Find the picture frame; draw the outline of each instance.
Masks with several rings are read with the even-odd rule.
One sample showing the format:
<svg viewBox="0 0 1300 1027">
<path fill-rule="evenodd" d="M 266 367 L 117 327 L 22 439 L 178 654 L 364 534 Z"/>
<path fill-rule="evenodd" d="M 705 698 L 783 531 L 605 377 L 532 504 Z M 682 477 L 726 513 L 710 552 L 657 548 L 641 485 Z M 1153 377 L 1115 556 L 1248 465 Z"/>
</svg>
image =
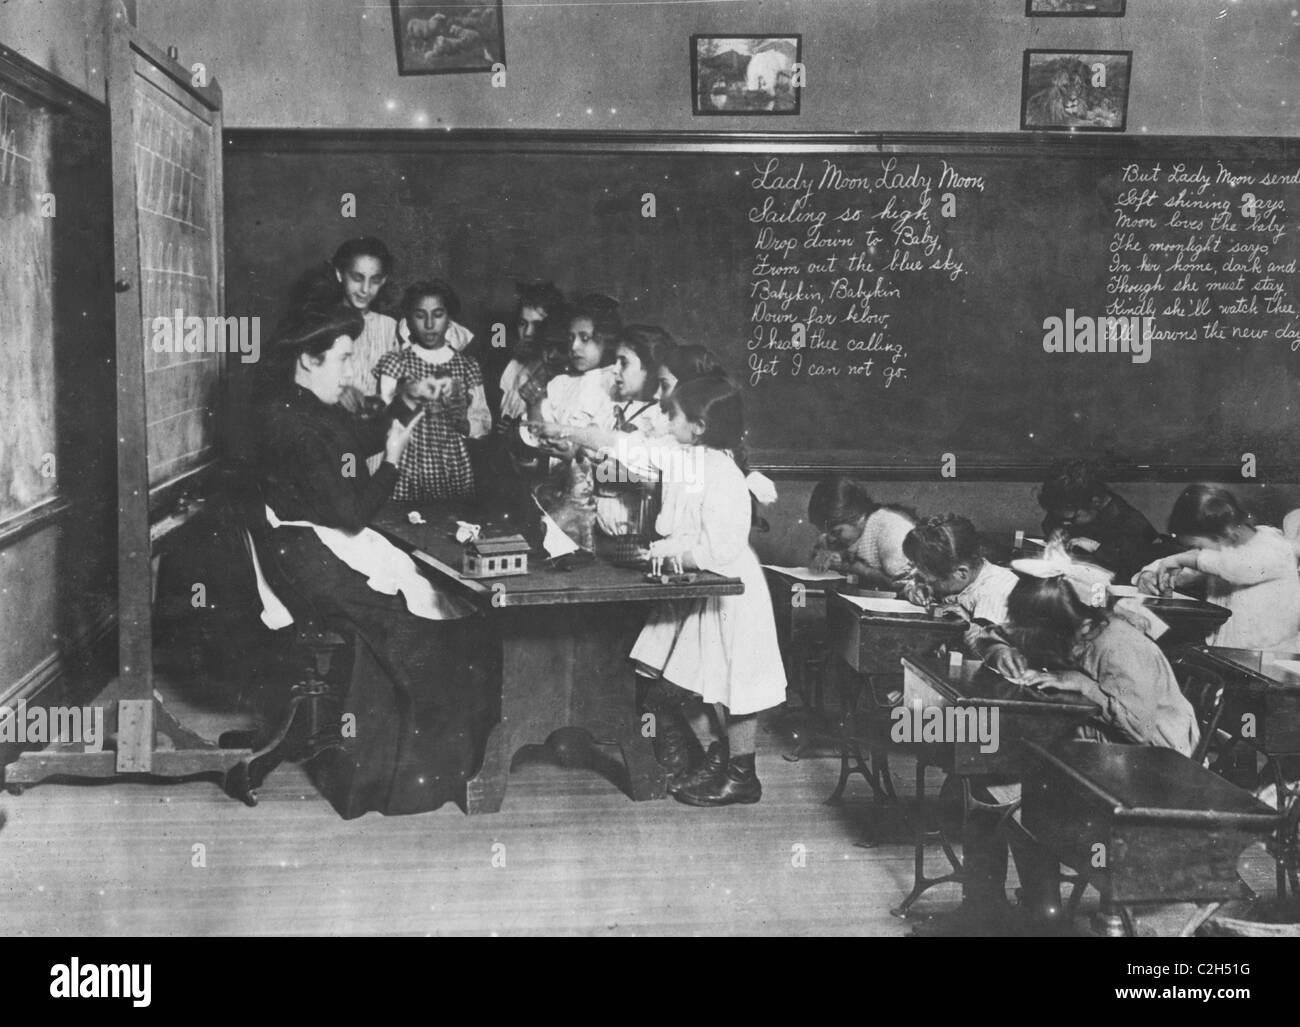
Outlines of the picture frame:
<svg viewBox="0 0 1300 1027">
<path fill-rule="evenodd" d="M 1123 17 L 1126 12 L 1126 0 L 1026 0 L 1026 17 Z"/>
<path fill-rule="evenodd" d="M 462 0 L 390 0 L 399 76 L 484 72 L 491 72 L 496 64 L 505 65 L 505 56 L 502 0 L 473 3 Z"/>
<path fill-rule="evenodd" d="M 713 34 L 692 34 L 690 41 L 692 108 L 694 115 L 799 115 L 803 92 L 794 66 L 802 64 L 802 35 L 793 33 L 771 34 L 759 36 Z"/>
<path fill-rule="evenodd" d="M 1024 51 L 1020 127 L 1024 131 L 1078 132 L 1122 132 L 1126 130 L 1128 101 L 1131 79 L 1132 51 L 1085 51 L 1066 49 L 1029 49 Z"/>
</svg>

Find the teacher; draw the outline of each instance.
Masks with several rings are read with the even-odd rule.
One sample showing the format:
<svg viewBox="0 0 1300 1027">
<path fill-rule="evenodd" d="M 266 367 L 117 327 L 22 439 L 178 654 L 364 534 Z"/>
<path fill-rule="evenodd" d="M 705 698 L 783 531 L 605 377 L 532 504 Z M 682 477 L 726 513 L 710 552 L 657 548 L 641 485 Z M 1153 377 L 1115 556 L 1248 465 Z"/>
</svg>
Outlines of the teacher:
<svg viewBox="0 0 1300 1027">
<path fill-rule="evenodd" d="M 301 314 L 280 334 L 269 355 L 267 392 L 257 411 L 260 434 L 259 472 L 273 544 L 287 579 L 349 643 L 350 660 L 343 660 L 343 747 L 322 752 L 307 767 L 318 787 L 342 817 L 349 820 L 373 809 L 387 815 L 432 811 L 450 799 L 464 803 L 465 783 L 481 765 L 487 735 L 497 719 L 499 700 L 497 653 L 484 618 L 470 604 L 432 586 L 407 555 L 367 526 L 389 497 L 397 479 L 397 467 L 419 415 L 412 408 L 424 383 L 408 383 L 385 411 L 371 416 L 349 413 L 339 405 L 363 321 L 358 311 L 343 308 Z M 365 456 L 382 450 L 385 458 L 372 475 Z"/>
</svg>

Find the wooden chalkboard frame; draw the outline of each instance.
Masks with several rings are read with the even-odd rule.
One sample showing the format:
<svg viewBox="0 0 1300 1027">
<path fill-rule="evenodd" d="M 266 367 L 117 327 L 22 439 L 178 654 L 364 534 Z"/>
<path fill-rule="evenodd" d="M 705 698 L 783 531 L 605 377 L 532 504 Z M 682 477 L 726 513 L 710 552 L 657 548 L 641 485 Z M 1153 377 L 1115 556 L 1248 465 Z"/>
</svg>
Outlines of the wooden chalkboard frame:
<svg viewBox="0 0 1300 1027">
<path fill-rule="evenodd" d="M 0 45 L 0 86 L 10 87 L 59 116 L 71 117 L 106 131 L 108 118 L 106 106 L 7 47 Z M 55 493 L 28 509 L 0 520 L 0 549 L 58 522 L 74 508 L 62 486 Z M 56 404 L 56 434 L 59 416 Z"/>
<path fill-rule="evenodd" d="M 411 154 L 449 151 L 461 153 L 578 153 L 583 155 L 643 153 L 794 154 L 949 154 L 972 156 L 1167 159 L 1198 158 L 1300 160 L 1300 138 L 1270 137 L 1121 135 L 1041 132 L 1006 133 L 770 132 L 618 132 L 475 129 L 421 130 L 233 129 L 225 132 L 225 153 Z M 803 478 L 828 473 L 846 473 L 876 480 L 945 481 L 940 464 L 920 465 L 865 463 L 847 451 L 754 450 L 751 454 L 752 465 L 776 478 Z M 1239 479 L 1240 465 L 1174 463 L 1119 466 L 1108 474 L 1116 482 L 1147 481 L 1173 482 Z M 1048 466 L 1042 463 L 964 463 L 960 474 L 964 481 L 1041 482 Z M 1300 481 L 1299 466 L 1260 469 L 1258 482 Z"/>
</svg>

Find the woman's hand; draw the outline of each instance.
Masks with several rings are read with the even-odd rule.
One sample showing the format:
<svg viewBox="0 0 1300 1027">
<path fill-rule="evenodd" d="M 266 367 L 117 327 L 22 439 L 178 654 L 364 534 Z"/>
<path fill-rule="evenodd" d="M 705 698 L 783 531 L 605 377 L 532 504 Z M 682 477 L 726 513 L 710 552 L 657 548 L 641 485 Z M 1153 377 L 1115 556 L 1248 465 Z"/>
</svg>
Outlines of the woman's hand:
<svg viewBox="0 0 1300 1027">
<path fill-rule="evenodd" d="M 985 665 L 990 669 L 1013 681 L 1022 681 L 1030 672 L 1027 661 L 1021 652 L 1012 646 L 1004 644 L 999 644 L 991 647 L 985 652 Z"/>
<path fill-rule="evenodd" d="M 385 443 L 385 461 L 398 466 L 410 440 L 413 429 L 424 415 L 424 411 L 420 410 L 415 415 L 405 426 L 399 420 L 393 420 L 389 427 Z"/>
</svg>

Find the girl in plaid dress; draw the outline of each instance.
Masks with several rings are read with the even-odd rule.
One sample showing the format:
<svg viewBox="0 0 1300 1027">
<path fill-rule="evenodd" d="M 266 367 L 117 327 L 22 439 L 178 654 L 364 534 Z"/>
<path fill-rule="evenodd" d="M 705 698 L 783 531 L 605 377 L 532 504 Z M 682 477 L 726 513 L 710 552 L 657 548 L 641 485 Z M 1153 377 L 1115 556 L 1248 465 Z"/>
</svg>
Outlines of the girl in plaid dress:
<svg viewBox="0 0 1300 1027">
<path fill-rule="evenodd" d="M 374 368 L 381 396 L 387 401 L 406 382 L 419 383 L 418 392 L 426 415 L 416 426 L 401 463 L 393 498 L 406 501 L 472 497 L 476 489 L 465 439 L 485 437 L 491 431 L 491 418 L 486 399 L 482 375 L 476 360 L 448 346 L 447 329 L 459 312 L 459 298 L 446 282 L 434 281 L 411 285 L 403 298 L 403 310 L 411 341 L 410 345 L 385 354 Z"/>
</svg>

